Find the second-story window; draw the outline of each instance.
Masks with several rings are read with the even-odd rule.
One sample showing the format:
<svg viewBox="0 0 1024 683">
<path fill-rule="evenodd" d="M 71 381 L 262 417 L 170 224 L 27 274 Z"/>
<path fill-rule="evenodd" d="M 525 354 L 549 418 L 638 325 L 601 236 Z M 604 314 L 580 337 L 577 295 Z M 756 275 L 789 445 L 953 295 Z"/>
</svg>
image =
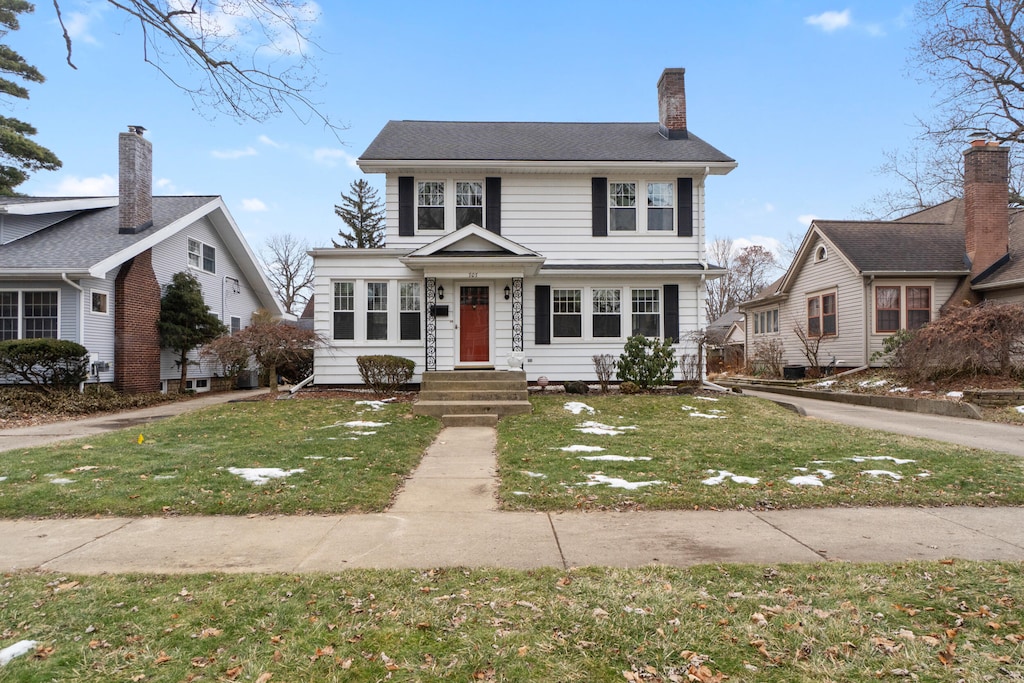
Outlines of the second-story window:
<svg viewBox="0 0 1024 683">
<path fill-rule="evenodd" d="M 420 230 L 445 230 L 444 204 L 445 186 L 444 181 L 419 181 L 417 191 L 417 225 Z"/>
<path fill-rule="evenodd" d="M 636 183 L 626 183 L 614 182 L 609 184 L 609 201 L 610 215 L 609 230 L 614 231 L 636 231 L 637 227 L 636 204 Z"/>
<path fill-rule="evenodd" d="M 674 231 L 674 184 L 670 182 L 648 182 L 647 187 L 647 231 Z"/>
<path fill-rule="evenodd" d="M 197 240 L 190 238 L 187 241 L 188 260 L 189 266 L 212 273 L 216 272 L 215 262 L 216 264 L 215 247 L 204 244 Z"/>
<path fill-rule="evenodd" d="M 456 230 L 471 224 L 483 226 L 483 183 L 478 181 L 456 181 Z"/>
</svg>

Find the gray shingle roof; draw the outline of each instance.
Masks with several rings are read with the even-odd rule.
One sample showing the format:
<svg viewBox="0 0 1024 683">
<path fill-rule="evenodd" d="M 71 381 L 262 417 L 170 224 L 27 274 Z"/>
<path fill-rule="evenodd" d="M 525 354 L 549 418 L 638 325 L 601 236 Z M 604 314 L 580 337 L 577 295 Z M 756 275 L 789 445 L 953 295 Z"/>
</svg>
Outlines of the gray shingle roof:
<svg viewBox="0 0 1024 683">
<path fill-rule="evenodd" d="M 1024 209 L 1012 209 L 1009 218 L 1009 249 L 1010 259 L 1008 263 L 995 272 L 976 284 L 990 286 L 1008 283 L 1018 283 L 1024 279 Z"/>
<path fill-rule="evenodd" d="M 735 162 L 731 158 L 691 133 L 687 139 L 669 140 L 660 135 L 658 123 L 445 122 L 441 121 L 389 121 L 361 156 L 362 160 L 550 161 L 677 162 Z"/>
<path fill-rule="evenodd" d="M 118 234 L 118 207 L 83 211 L 63 221 L 9 243 L 0 246 L 0 269 L 21 270 L 83 271 L 139 241 L 214 200 L 212 196 L 155 196 L 153 200 L 154 225 L 141 233 L 130 235 Z"/>
<path fill-rule="evenodd" d="M 817 227 L 847 258 L 859 272 L 954 272 L 969 269 L 965 259 L 965 247 L 963 227 L 954 225 L 889 222 L 833 221 L 814 221 Z"/>
</svg>

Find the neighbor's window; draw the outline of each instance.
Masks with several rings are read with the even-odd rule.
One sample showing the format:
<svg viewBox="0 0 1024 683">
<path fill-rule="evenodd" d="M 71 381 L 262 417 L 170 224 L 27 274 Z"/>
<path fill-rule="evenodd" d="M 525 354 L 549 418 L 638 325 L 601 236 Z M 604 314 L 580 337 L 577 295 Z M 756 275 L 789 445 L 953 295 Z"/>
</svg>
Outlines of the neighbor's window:
<svg viewBox="0 0 1024 683">
<path fill-rule="evenodd" d="M 613 231 L 633 231 L 637 230 L 636 201 L 636 183 L 609 183 L 610 201 L 610 223 L 609 228 Z"/>
<path fill-rule="evenodd" d="M 400 287 L 400 340 L 421 340 L 421 286 L 419 282 L 401 282 Z"/>
<path fill-rule="evenodd" d="M 674 184 L 670 182 L 649 182 L 647 186 L 647 231 L 671 231 L 675 229 L 674 222 Z"/>
<path fill-rule="evenodd" d="M 23 303 L 24 338 L 28 339 L 43 338 L 57 339 L 58 309 L 58 293 L 54 291 L 22 291 Z"/>
<path fill-rule="evenodd" d="M 592 292 L 593 308 L 592 318 L 593 334 L 594 338 L 621 338 L 621 289 L 609 289 L 595 288 Z"/>
<path fill-rule="evenodd" d="M 655 288 L 649 289 L 632 289 L 632 318 L 631 335 L 639 334 L 648 337 L 660 337 L 660 290 Z"/>
<path fill-rule="evenodd" d="M 552 336 L 561 337 L 578 338 L 582 336 L 582 291 L 578 289 L 552 289 Z"/>
<path fill-rule="evenodd" d="M 420 181 L 418 185 L 417 200 L 417 225 L 420 230 L 445 230 L 444 203 L 445 185 L 444 181 Z"/>
<path fill-rule="evenodd" d="M 95 292 L 91 292 L 91 311 L 95 313 L 106 314 L 108 311 L 108 294 L 103 292 Z"/>
<path fill-rule="evenodd" d="M 0 341 L 4 341 L 19 338 L 19 292 L 7 292 L 0 292 Z"/>
<path fill-rule="evenodd" d="M 907 330 L 914 330 L 919 329 L 930 322 L 931 308 L 930 296 L 931 292 L 931 288 L 926 286 L 923 287 L 919 286 L 913 287 L 909 286 L 906 288 L 907 310 Z"/>
<path fill-rule="evenodd" d="M 875 331 L 879 333 L 889 333 L 898 331 L 900 327 L 900 287 L 896 286 L 875 287 Z"/>
<path fill-rule="evenodd" d="M 778 309 L 771 310 L 758 312 L 754 314 L 754 334 L 778 333 Z"/>
<path fill-rule="evenodd" d="M 354 282 L 348 281 L 346 282 L 334 282 L 333 301 L 333 315 L 334 331 L 333 338 L 337 340 L 354 340 Z"/>
<path fill-rule="evenodd" d="M 241 330 L 241 318 L 237 316 L 230 316 L 230 333 L 235 334 Z"/>
<path fill-rule="evenodd" d="M 457 181 L 456 186 L 456 230 L 471 224 L 483 226 L 483 183 L 476 181 Z"/>
<path fill-rule="evenodd" d="M 367 305 L 366 340 L 386 340 L 388 336 L 388 282 L 368 282 L 367 287 Z"/>
<path fill-rule="evenodd" d="M 825 294 L 808 298 L 807 333 L 809 337 L 831 336 L 837 333 L 836 294 Z"/>
<path fill-rule="evenodd" d="M 187 240 L 188 260 L 189 266 L 197 269 L 201 269 L 207 272 L 216 273 L 215 260 L 215 248 L 209 245 L 204 244 L 197 240 L 190 238 Z"/>
</svg>

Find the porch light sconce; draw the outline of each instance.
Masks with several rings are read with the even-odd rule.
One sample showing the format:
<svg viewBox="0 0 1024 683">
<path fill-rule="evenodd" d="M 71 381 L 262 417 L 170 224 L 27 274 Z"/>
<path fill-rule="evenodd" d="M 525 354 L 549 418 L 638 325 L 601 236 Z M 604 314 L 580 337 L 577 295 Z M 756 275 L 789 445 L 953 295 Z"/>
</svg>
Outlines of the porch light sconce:
<svg viewBox="0 0 1024 683">
<path fill-rule="evenodd" d="M 511 295 L 511 290 L 509 285 L 504 286 L 504 298 L 505 300 L 509 300 Z"/>
<path fill-rule="evenodd" d="M 437 289 L 437 295 L 439 300 L 443 300 L 444 298 L 444 287 L 442 286 L 438 286 Z"/>
</svg>

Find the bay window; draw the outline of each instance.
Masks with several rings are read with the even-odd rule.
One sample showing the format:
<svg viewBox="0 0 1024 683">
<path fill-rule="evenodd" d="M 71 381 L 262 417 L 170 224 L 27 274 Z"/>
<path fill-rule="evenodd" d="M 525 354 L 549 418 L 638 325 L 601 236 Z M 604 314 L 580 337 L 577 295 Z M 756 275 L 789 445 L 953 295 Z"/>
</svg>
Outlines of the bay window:
<svg viewBox="0 0 1024 683">
<path fill-rule="evenodd" d="M 388 282 L 367 282 L 366 287 L 366 340 L 386 340 L 388 336 Z"/>
<path fill-rule="evenodd" d="M 354 331 L 355 304 L 354 289 L 354 282 L 334 282 L 333 305 L 333 315 L 334 331 L 333 338 L 337 340 L 353 340 L 355 336 Z"/>
</svg>

